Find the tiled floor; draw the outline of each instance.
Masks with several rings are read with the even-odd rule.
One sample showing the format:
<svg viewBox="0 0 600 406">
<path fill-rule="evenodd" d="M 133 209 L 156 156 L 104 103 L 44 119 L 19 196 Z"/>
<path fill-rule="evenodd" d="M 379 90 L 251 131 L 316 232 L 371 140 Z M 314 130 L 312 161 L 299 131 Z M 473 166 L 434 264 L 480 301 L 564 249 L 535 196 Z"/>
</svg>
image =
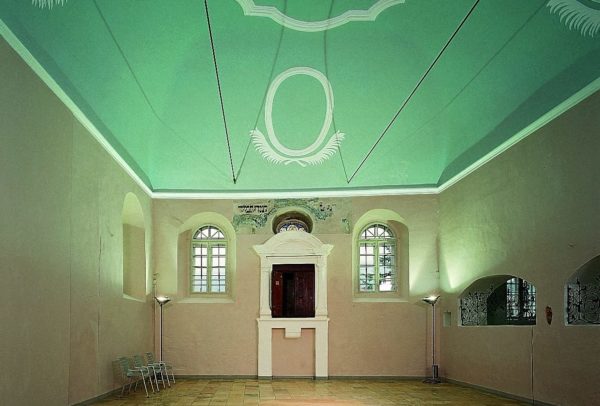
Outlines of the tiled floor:
<svg viewBox="0 0 600 406">
<path fill-rule="evenodd" d="M 254 379 L 180 379 L 172 387 L 146 398 L 140 384 L 137 391 L 122 397 L 117 396 L 102 400 L 95 404 L 117 406 L 144 405 L 272 405 L 297 406 L 322 405 L 343 405 L 347 406 L 370 405 L 439 405 L 481 406 L 526 405 L 524 403 L 448 383 L 433 385 L 411 380 L 345 380 L 337 379 L 327 380 L 289 379 L 260 380 Z"/>
</svg>

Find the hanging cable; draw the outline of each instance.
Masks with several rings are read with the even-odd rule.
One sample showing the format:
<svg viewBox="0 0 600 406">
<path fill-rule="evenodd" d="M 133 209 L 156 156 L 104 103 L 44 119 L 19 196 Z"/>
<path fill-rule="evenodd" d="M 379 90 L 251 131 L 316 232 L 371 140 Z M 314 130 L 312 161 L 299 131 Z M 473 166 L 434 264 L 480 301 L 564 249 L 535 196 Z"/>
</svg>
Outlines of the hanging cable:
<svg viewBox="0 0 600 406">
<path fill-rule="evenodd" d="M 346 181 L 348 184 L 349 182 L 347 171 L 343 157 L 340 143 L 338 137 L 338 133 L 335 119 L 335 115 L 332 111 L 332 122 L 334 131 L 337 141 L 337 148 Z M 324 29 L 324 44 L 323 48 L 324 56 L 325 76 L 329 79 L 329 74 L 327 52 L 327 34 L 330 29 Z M 331 0 L 327 21 L 330 21 L 335 0 Z"/>
<path fill-rule="evenodd" d="M 531 332 L 530 347 L 531 369 L 531 397 L 532 405 L 535 405 L 534 384 L 534 328 L 535 327 L 531 326 Z"/>
<path fill-rule="evenodd" d="M 400 114 L 411 99 L 427 76 L 436 64 L 457 34 L 471 15 L 480 1 L 481 0 L 476 0 L 468 12 L 464 17 L 453 33 L 446 42 L 433 61 L 424 73 L 408 96 L 403 102 L 398 110 L 383 131 L 351 176 L 347 182 L 350 183 L 383 138 L 394 123 Z"/>
<path fill-rule="evenodd" d="M 230 140 L 226 118 L 222 93 L 218 69 L 213 37 L 207 0 L 204 0 L 205 10 L 210 41 L 217 85 L 223 121 L 227 144 L 228 152 L 230 163 L 232 175 L 232 179 L 234 184 L 236 183 L 236 177 L 231 150 Z"/>
</svg>

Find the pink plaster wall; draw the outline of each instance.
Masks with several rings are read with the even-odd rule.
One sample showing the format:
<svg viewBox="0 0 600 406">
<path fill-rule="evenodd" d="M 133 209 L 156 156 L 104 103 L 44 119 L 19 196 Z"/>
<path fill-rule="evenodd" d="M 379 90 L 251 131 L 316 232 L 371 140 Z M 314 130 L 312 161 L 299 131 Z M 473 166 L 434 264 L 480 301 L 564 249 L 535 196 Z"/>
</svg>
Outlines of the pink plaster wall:
<svg viewBox="0 0 600 406">
<path fill-rule="evenodd" d="M 0 381 L 2 399 L 16 405 L 64 405 L 77 403 L 103 394 L 116 387 L 111 363 L 116 357 L 152 349 L 152 301 L 141 302 L 123 299 L 122 286 L 122 232 L 121 213 L 125 196 L 130 191 L 137 195 L 147 217 L 147 231 L 151 233 L 151 201 L 50 91 L 1 38 L 0 41 L 0 75 L 3 84 L 0 93 L 0 122 L 2 137 L 0 152 L 0 171 L 3 189 L 0 195 L 0 257 L 3 293 L 0 299 L 0 362 L 4 372 Z M 151 240 L 149 235 L 146 240 L 149 248 Z"/>
<path fill-rule="evenodd" d="M 345 204 L 351 205 L 353 218 L 358 218 L 366 211 L 377 208 L 386 208 L 398 212 L 406 221 L 410 236 L 410 293 L 417 296 L 407 302 L 379 303 L 361 303 L 352 301 L 352 235 L 340 232 L 338 227 L 331 234 L 323 233 L 315 234 L 323 243 L 335 245 L 328 259 L 329 360 L 329 375 L 334 376 L 424 376 L 427 368 L 426 349 L 427 319 L 426 308 L 419 304 L 420 295 L 433 289 L 437 283 L 435 272 L 437 268 L 435 252 L 437 221 L 437 197 L 428 195 L 346 199 Z M 165 308 L 164 350 L 166 358 L 178 366 L 179 373 L 190 375 L 257 375 L 257 322 L 259 303 L 259 258 L 252 247 L 265 242 L 273 235 L 270 226 L 253 234 L 238 233 L 236 237 L 237 265 L 233 303 L 184 303 L 186 291 L 181 289 L 187 278 L 187 266 L 180 267 L 178 262 L 186 262 L 189 254 L 188 242 L 180 236 L 177 229 L 194 214 L 211 211 L 232 219 L 234 200 L 156 200 L 154 204 L 154 259 L 159 277 L 159 291 L 173 296 L 175 300 Z M 305 374 L 306 367 L 297 363 L 299 355 L 295 355 L 285 366 L 277 361 L 277 374 L 288 376 Z M 282 348 L 291 340 L 274 335 L 273 347 Z M 306 342 L 302 338 L 292 353 L 304 352 Z"/>
<path fill-rule="evenodd" d="M 600 404 L 600 389 L 595 379 L 600 363 L 600 329 L 596 326 L 565 326 L 564 284 L 577 268 L 600 253 L 600 182 L 598 160 L 600 153 L 600 92 L 596 93 L 440 195 L 440 248 L 441 286 L 445 292 L 440 309 L 453 312 L 454 326 L 441 328 L 441 347 L 443 373 L 449 378 L 557 405 L 585 405 Z M 481 277 L 496 274 L 510 274 L 529 280 L 537 287 L 537 326 L 520 326 L 458 327 L 456 320 L 458 316 L 458 294 L 473 281 Z M 554 315 L 553 323 L 548 326 L 543 313 L 545 306 L 552 306 Z"/>
</svg>

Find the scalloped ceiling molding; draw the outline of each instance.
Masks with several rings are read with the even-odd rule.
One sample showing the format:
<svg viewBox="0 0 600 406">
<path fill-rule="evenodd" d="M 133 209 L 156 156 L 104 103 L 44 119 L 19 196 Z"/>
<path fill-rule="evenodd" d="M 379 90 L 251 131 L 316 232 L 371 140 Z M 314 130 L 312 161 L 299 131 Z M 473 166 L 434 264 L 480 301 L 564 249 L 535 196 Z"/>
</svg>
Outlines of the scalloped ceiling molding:
<svg viewBox="0 0 600 406">
<path fill-rule="evenodd" d="M 405 0 L 379 0 L 367 10 L 349 10 L 338 16 L 326 20 L 316 21 L 303 21 L 292 18 L 284 14 L 274 6 L 257 6 L 253 0 L 236 0 L 243 10 L 246 16 L 266 17 L 271 19 L 281 25 L 294 30 L 308 32 L 315 32 L 322 31 L 338 27 L 352 21 L 374 21 L 380 13 L 389 8 L 396 5 L 405 3 Z"/>
<path fill-rule="evenodd" d="M 547 6 L 552 14 L 557 14 L 562 22 L 571 30 L 578 30 L 584 36 L 589 36 L 594 37 L 600 30 L 600 0 L 549 0 Z"/>
</svg>

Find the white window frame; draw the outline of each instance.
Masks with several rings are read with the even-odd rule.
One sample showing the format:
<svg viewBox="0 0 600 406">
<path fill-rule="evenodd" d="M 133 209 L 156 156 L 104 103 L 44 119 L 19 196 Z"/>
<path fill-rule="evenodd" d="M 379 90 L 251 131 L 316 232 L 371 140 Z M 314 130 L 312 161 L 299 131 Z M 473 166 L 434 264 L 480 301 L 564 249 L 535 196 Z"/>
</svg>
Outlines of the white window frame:
<svg viewBox="0 0 600 406">
<path fill-rule="evenodd" d="M 410 302 L 409 290 L 410 245 L 410 235 L 406 220 L 394 211 L 387 209 L 372 209 L 362 213 L 355 221 L 352 231 L 352 252 L 351 256 L 352 292 L 352 301 L 357 303 Z M 361 291 L 359 286 L 360 248 L 360 244 L 362 232 L 373 224 L 381 224 L 386 226 L 393 234 L 395 238 L 395 279 L 396 289 L 392 291 Z"/>
<path fill-rule="evenodd" d="M 191 238 L 190 259 L 189 293 L 194 296 L 222 296 L 229 295 L 231 290 L 230 252 L 227 235 L 222 228 L 214 224 L 204 224 L 194 230 Z M 212 291 L 213 261 L 212 250 L 217 244 L 225 247 L 225 291 Z M 207 260 L 206 291 L 198 291 L 194 290 L 194 285 L 195 269 L 198 269 L 195 265 L 195 248 L 206 247 L 207 251 L 206 260 Z M 222 236 L 222 238 L 194 238 L 201 230 L 210 227 L 216 229 Z"/>
<path fill-rule="evenodd" d="M 357 288 L 359 294 L 386 293 L 390 292 L 395 293 L 398 289 L 398 270 L 396 265 L 397 251 L 397 239 L 395 234 L 389 226 L 383 222 L 373 222 L 362 228 L 359 234 L 357 252 L 358 256 L 357 263 L 358 266 L 356 270 L 358 281 Z M 391 267 L 392 271 L 391 279 L 392 285 L 391 289 L 387 290 L 380 290 L 380 248 L 382 244 L 388 244 L 392 246 L 392 251 L 393 263 Z M 367 255 L 362 255 L 361 248 L 363 244 L 365 244 L 373 246 L 373 255 L 374 281 L 374 290 L 361 290 L 361 286 L 360 279 L 364 268 L 360 258 Z M 376 227 L 383 227 L 391 237 L 362 238 L 363 234 L 369 229 Z"/>
</svg>

